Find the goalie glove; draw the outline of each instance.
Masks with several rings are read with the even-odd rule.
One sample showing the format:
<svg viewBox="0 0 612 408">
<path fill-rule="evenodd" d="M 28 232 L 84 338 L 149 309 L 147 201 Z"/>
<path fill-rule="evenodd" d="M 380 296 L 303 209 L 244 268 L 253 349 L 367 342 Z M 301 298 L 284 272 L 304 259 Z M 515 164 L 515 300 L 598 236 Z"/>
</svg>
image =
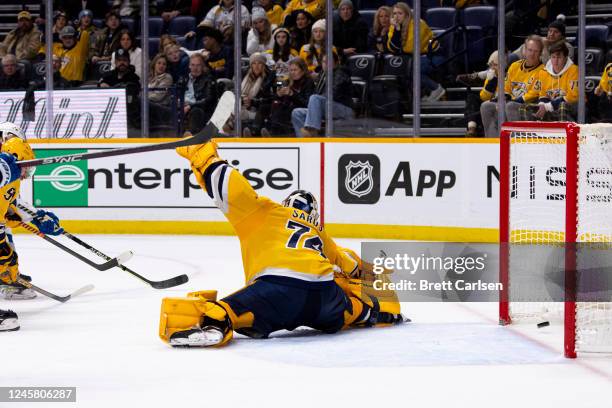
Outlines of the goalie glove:
<svg viewBox="0 0 612 408">
<path fill-rule="evenodd" d="M 58 236 L 64 232 L 63 228 L 59 224 L 59 220 L 57 216 L 52 212 L 43 210 L 37 210 L 36 215 L 32 218 L 31 223 L 37 227 L 42 234 L 48 235 Z"/>
</svg>

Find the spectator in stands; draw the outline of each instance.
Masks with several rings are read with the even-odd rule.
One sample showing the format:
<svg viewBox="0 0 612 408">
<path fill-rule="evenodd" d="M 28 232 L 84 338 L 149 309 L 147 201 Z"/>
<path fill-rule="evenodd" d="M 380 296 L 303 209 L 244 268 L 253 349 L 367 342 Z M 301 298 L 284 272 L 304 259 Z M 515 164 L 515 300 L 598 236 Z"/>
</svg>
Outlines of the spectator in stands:
<svg viewBox="0 0 612 408">
<path fill-rule="evenodd" d="M 289 76 L 288 81 L 281 81 L 280 84 L 277 76 L 277 89 L 269 112 L 261 111 L 261 118 L 270 118 L 266 121 L 261 120 L 266 126 L 261 129 L 261 135 L 265 137 L 274 136 L 287 136 L 292 134 L 293 130 L 291 122 L 291 115 L 293 110 L 297 108 L 307 108 L 308 103 L 310 96 L 315 92 L 315 85 L 305 62 L 300 58 L 292 58 L 289 63 Z"/>
<path fill-rule="evenodd" d="M 290 0 L 286 6 L 283 16 L 283 20 L 285 21 L 284 25 L 286 26 L 289 24 L 286 20 L 289 15 L 298 10 L 303 10 L 308 12 L 312 16 L 313 20 L 317 20 L 325 17 L 326 9 L 326 4 L 325 0 Z"/>
<path fill-rule="evenodd" d="M 137 46 L 136 40 L 132 33 L 127 29 L 122 29 L 119 34 L 120 42 L 120 48 L 128 52 L 130 56 L 130 62 L 134 67 L 136 75 L 140 78 L 142 78 L 142 52 L 141 48 Z M 112 54 L 111 61 L 111 69 L 115 69 L 115 58 L 116 52 Z"/>
<path fill-rule="evenodd" d="M 79 12 L 77 24 L 77 30 L 80 36 L 83 31 L 89 31 L 89 47 L 88 60 L 91 60 L 95 53 L 96 35 L 97 28 L 93 24 L 93 15 L 92 11 L 88 9 L 84 9 Z"/>
<path fill-rule="evenodd" d="M 60 33 L 60 37 L 61 43 L 57 43 L 53 45 L 53 53 L 61 58 L 61 66 L 60 73 L 66 80 L 71 81 L 75 85 L 84 80 L 84 71 L 88 58 L 90 40 L 88 31 L 82 31 L 77 39 L 76 30 L 71 26 L 65 26 Z"/>
<path fill-rule="evenodd" d="M 184 92 L 184 103 L 183 112 L 185 115 L 188 130 L 194 133 L 200 132 L 204 127 L 212 115 L 219 97 L 217 93 L 217 83 L 211 71 L 202 54 L 195 53 L 191 55 L 189 65 L 190 71 Z"/>
<path fill-rule="evenodd" d="M 26 59 L 27 60 L 32 60 L 36 57 L 41 45 L 41 32 L 34 26 L 31 14 L 27 11 L 20 11 L 17 16 L 17 28 L 9 32 L 0 46 L 0 57 L 10 54 L 15 55 L 18 60 Z"/>
<path fill-rule="evenodd" d="M 412 9 L 405 2 L 399 2 L 394 5 L 392 13 L 391 24 L 389 30 L 387 46 L 388 50 L 394 54 L 413 54 L 413 36 L 414 30 Z M 420 37 L 421 75 L 421 81 L 423 89 L 430 92 L 428 96 L 423 97 L 423 102 L 433 102 L 437 101 L 445 95 L 446 91 L 442 86 L 431 79 L 428 75 L 432 70 L 432 66 L 430 60 L 427 55 L 429 42 L 433 39 L 433 33 L 425 21 L 420 18 Z M 434 59 L 439 57 L 433 57 Z"/>
<path fill-rule="evenodd" d="M 284 10 L 279 4 L 275 4 L 273 0 L 259 0 L 259 6 L 264 9 L 267 15 L 269 21 L 271 25 L 280 26 L 283 22 L 283 16 Z"/>
<path fill-rule="evenodd" d="M 17 63 L 17 58 L 12 54 L 6 54 L 1 58 L 2 66 L 2 70 L 0 73 L 0 90 L 22 90 L 28 88 L 28 82 L 24 75 L 23 70 L 20 70 Z"/>
<path fill-rule="evenodd" d="M 265 12 L 262 8 L 257 7 L 253 9 L 252 18 L 252 28 L 249 30 L 247 40 L 246 51 L 249 56 L 256 52 L 263 53 L 270 49 L 274 46 L 274 40 L 272 34 L 273 30 L 276 29 L 276 25 L 271 25 Z"/>
<path fill-rule="evenodd" d="M 566 28 L 565 24 L 559 20 L 555 20 L 549 24 L 546 38 L 544 40 L 544 48 L 542 52 L 541 59 L 542 63 L 546 64 L 550 58 L 550 48 L 555 45 L 563 42 L 567 47 L 570 58 L 574 55 L 573 46 L 565 39 Z M 519 59 L 525 58 L 524 51 L 525 43 L 512 53 L 517 55 Z"/>
<path fill-rule="evenodd" d="M 81 11 L 86 10 L 90 10 L 93 16 L 100 18 L 106 14 L 109 10 L 109 6 L 107 1 L 95 0 L 54 0 L 54 9 L 63 11 L 67 14 L 69 18 L 75 18 L 75 16 L 79 16 Z M 44 11 L 45 7 L 43 6 L 40 11 Z"/>
<path fill-rule="evenodd" d="M 167 58 L 163 53 L 158 53 L 153 59 L 150 65 L 149 79 L 148 84 L 148 88 L 170 88 L 173 84 L 172 76 L 168 72 L 168 66 L 169 64 Z M 164 90 L 150 90 L 148 94 L 149 101 L 153 104 L 164 106 L 169 106 L 171 103 L 171 94 L 168 89 Z"/>
<path fill-rule="evenodd" d="M 599 97 L 599 104 L 600 120 L 606 122 L 612 122 L 612 62 L 609 62 L 605 68 L 600 81 L 594 92 L 595 96 Z"/>
<path fill-rule="evenodd" d="M 61 58 L 54 54 L 52 58 L 53 58 L 53 89 L 67 89 L 71 87 L 71 85 L 69 81 L 62 77 L 60 72 L 61 66 Z M 46 85 L 46 73 L 43 79 L 37 81 L 33 86 L 38 89 L 45 89 Z"/>
<path fill-rule="evenodd" d="M 388 41 L 388 33 L 390 25 L 392 10 L 389 6 L 382 6 L 377 9 L 374 17 L 373 26 L 368 37 L 368 47 L 370 51 L 383 53 L 386 52 L 386 45 Z"/>
<path fill-rule="evenodd" d="M 575 120 L 578 97 L 578 68 L 568 56 L 569 51 L 564 42 L 559 42 L 551 47 L 549 51 L 551 56 L 549 61 L 544 69 L 540 71 L 536 85 L 536 89 L 539 93 L 538 104 L 531 104 L 521 105 L 520 111 L 523 120 L 570 121 Z"/>
<path fill-rule="evenodd" d="M 166 0 L 162 7 L 161 17 L 166 23 L 178 16 L 183 15 L 187 15 L 187 16 L 191 14 L 192 0 Z"/>
<path fill-rule="evenodd" d="M 115 68 L 103 76 L 99 81 L 98 86 L 102 88 L 112 88 L 110 87 L 123 88 L 126 90 L 126 107 L 128 124 L 132 130 L 140 127 L 140 110 L 139 95 L 141 86 L 139 79 L 130 63 L 130 56 L 128 52 L 120 48 L 116 51 L 115 60 Z"/>
<path fill-rule="evenodd" d="M 99 61 L 110 61 L 113 52 L 115 52 L 120 46 L 121 18 L 119 14 L 115 11 L 109 11 L 105 17 L 105 27 L 97 32 L 96 41 L 94 48 L 94 54 L 90 61 L 94 64 Z"/>
<path fill-rule="evenodd" d="M 507 121 L 516 121 L 520 120 L 519 108 L 526 103 L 534 103 L 538 97 L 538 91 L 535 87 L 540 72 L 544 67 L 540 60 L 541 55 L 544 45 L 542 38 L 536 35 L 532 35 L 527 38 L 524 45 L 525 58 L 511 64 L 507 72 L 504 87 L 506 101 L 505 110 Z M 494 74 L 488 74 L 484 87 L 480 95 L 484 102 L 480 108 L 485 137 L 499 137 L 499 128 L 497 119 L 497 95 L 493 96 L 497 89 L 498 73 L 497 52 L 490 63 Z"/>
<path fill-rule="evenodd" d="M 186 53 L 183 52 L 178 44 L 169 44 L 164 48 L 164 52 L 167 58 L 168 62 L 168 71 L 172 78 L 174 83 L 178 83 L 182 77 L 184 80 L 187 76 L 189 71 L 189 58 Z"/>
<path fill-rule="evenodd" d="M 241 97 L 242 101 L 240 118 L 245 124 L 243 131 L 243 137 L 249 137 L 254 133 L 258 136 L 261 129 L 261 120 L 257 124 L 255 120 L 258 112 L 262 107 L 267 106 L 268 112 L 273 96 L 273 88 L 275 81 L 275 75 L 266 65 L 267 59 L 262 53 L 255 53 L 250 56 L 250 67 L 241 84 Z M 252 131 L 249 126 L 253 127 Z"/>
<path fill-rule="evenodd" d="M 179 45 L 178 41 L 172 35 L 168 34 L 164 34 L 160 36 L 160 41 L 159 48 L 160 52 L 165 52 L 167 47 L 170 45 Z"/>
<path fill-rule="evenodd" d="M 368 26 L 357 10 L 355 10 L 351 0 L 342 0 L 339 6 L 337 15 L 334 16 L 333 29 L 333 42 L 340 55 L 344 59 L 354 54 L 367 52 L 368 30 Z"/>
<path fill-rule="evenodd" d="M 203 53 L 208 64 L 211 67 L 213 76 L 217 79 L 224 78 L 231 79 L 234 75 L 234 61 L 233 50 L 223 43 L 223 34 L 217 29 L 205 26 L 206 27 L 201 28 L 203 39 L 204 50 Z"/>
<path fill-rule="evenodd" d="M 322 69 L 322 74 L 318 80 L 314 94 L 309 97 L 307 108 L 297 108 L 292 111 L 291 118 L 296 136 L 309 137 L 314 137 L 318 136 L 322 126 L 322 122 L 326 115 L 327 101 L 325 94 L 326 90 L 327 68 L 327 56 L 323 54 L 321 63 Z M 354 117 L 354 113 L 352 107 L 352 84 L 350 73 L 346 67 L 339 65 L 339 58 L 336 53 L 332 53 L 333 57 L 333 116 L 334 119 L 350 119 Z"/>
<path fill-rule="evenodd" d="M 307 62 L 310 72 L 320 72 L 320 63 L 322 56 L 327 53 L 326 46 L 326 19 L 322 19 L 316 21 L 312 28 L 312 35 L 309 43 L 305 45 L 300 49 L 299 56 Z M 336 48 L 334 47 L 332 52 L 336 53 Z"/>
<path fill-rule="evenodd" d="M 53 19 L 54 24 L 52 28 L 53 38 L 53 43 L 57 43 L 61 42 L 60 37 L 59 39 L 59 34 L 63 28 L 67 25 L 68 19 L 66 13 L 62 11 L 55 11 Z"/>
<path fill-rule="evenodd" d="M 311 32 L 314 20 L 311 14 L 304 10 L 298 10 L 289 16 L 294 23 L 290 24 L 286 23 L 288 19 L 285 20 L 285 26 L 289 28 L 291 36 L 291 47 L 299 51 L 305 45 L 309 43 L 311 38 Z"/>
<path fill-rule="evenodd" d="M 199 25 L 199 27 L 205 26 L 214 28 L 218 30 L 222 33 L 225 42 L 229 43 L 233 43 L 233 26 L 234 4 L 234 0 L 220 0 L 219 4 L 210 10 L 203 21 Z M 243 4 L 241 7 L 241 23 L 243 32 L 249 29 L 250 27 L 251 16 L 247 8 Z"/>
<path fill-rule="evenodd" d="M 112 11 L 116 12 L 118 15 L 124 17 L 139 18 L 141 4 L 141 0 L 113 0 Z"/>
<path fill-rule="evenodd" d="M 269 67 L 275 71 L 278 78 L 282 80 L 289 76 L 289 63 L 291 59 L 298 56 L 298 52 L 291 47 L 289 39 L 290 35 L 289 31 L 283 27 L 278 27 L 273 34 L 273 39 L 274 43 L 273 47 L 264 53 L 268 60 L 267 63 Z"/>
</svg>

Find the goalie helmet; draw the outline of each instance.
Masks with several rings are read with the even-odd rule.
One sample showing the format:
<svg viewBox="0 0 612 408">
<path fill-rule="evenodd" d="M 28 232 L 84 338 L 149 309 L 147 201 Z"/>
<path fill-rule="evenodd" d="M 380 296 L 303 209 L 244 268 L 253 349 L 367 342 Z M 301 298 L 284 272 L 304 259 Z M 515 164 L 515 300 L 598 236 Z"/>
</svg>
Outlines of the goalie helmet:
<svg viewBox="0 0 612 408">
<path fill-rule="evenodd" d="M 288 197 L 283 200 L 282 205 L 286 207 L 290 207 L 302 210 L 308 214 L 313 218 L 315 223 L 318 219 L 318 206 L 317 201 L 313 194 L 307 191 L 303 190 L 296 190 L 290 193 Z"/>
<path fill-rule="evenodd" d="M 35 158 L 35 154 L 29 144 L 24 140 L 18 137 L 14 137 L 2 142 L 0 150 L 2 153 L 6 153 L 11 154 L 16 157 L 18 161 L 31 160 Z M 22 169 L 22 174 L 20 178 L 25 179 L 31 177 L 36 167 L 30 167 L 28 168 Z"/>
<path fill-rule="evenodd" d="M 0 122 L 0 143 L 3 143 L 10 139 L 10 138 L 17 137 L 25 141 L 26 137 L 22 130 L 15 124 L 11 122 Z"/>
</svg>

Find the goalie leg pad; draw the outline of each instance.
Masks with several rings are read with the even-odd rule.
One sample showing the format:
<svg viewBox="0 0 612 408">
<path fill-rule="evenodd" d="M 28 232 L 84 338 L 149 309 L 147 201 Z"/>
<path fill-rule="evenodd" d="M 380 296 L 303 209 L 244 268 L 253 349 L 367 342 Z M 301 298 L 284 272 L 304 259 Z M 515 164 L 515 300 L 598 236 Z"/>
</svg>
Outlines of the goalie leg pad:
<svg viewBox="0 0 612 408">
<path fill-rule="evenodd" d="M 159 336 L 162 340 L 173 345 L 194 346 L 220 346 L 230 341 L 233 336 L 233 326 L 227 311 L 218 302 L 207 300 L 204 295 L 211 297 L 213 291 L 195 292 L 201 295 L 182 298 L 163 298 L 160 316 Z"/>
<path fill-rule="evenodd" d="M 342 289 L 347 296 L 350 302 L 350 306 L 344 313 L 345 327 L 352 325 L 376 325 L 380 323 L 388 323 L 388 316 L 399 316 L 401 312 L 400 304 L 395 291 L 387 290 L 383 291 L 374 289 L 372 282 L 359 279 L 351 279 L 337 275 L 334 280 Z M 386 279 L 385 275 L 381 275 L 381 279 Z"/>
</svg>

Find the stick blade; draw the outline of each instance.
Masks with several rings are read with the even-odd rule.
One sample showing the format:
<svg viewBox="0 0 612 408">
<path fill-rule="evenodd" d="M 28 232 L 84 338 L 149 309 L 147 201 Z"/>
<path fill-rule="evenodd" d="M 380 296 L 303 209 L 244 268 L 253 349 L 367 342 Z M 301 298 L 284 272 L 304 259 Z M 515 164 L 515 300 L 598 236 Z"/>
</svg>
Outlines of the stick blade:
<svg viewBox="0 0 612 408">
<path fill-rule="evenodd" d="M 233 92 L 229 91 L 225 91 L 221 97 L 213 114 L 209 122 L 213 124 L 219 130 L 223 129 L 222 128 L 229 119 L 231 115 L 234 111 L 235 103 L 235 97 Z"/>
<path fill-rule="evenodd" d="M 74 297 L 81 295 L 94 289 L 96 287 L 92 284 L 89 284 L 73 292 L 70 296 L 71 298 Z"/>
<path fill-rule="evenodd" d="M 129 260 L 133 257 L 134 253 L 131 251 L 126 251 L 117 256 L 117 262 L 120 266 L 121 265 Z"/>
<path fill-rule="evenodd" d="M 177 286 L 185 283 L 189 281 L 188 275 L 184 274 L 162 281 L 154 281 L 150 282 L 151 286 L 156 289 L 164 289 Z"/>
</svg>

